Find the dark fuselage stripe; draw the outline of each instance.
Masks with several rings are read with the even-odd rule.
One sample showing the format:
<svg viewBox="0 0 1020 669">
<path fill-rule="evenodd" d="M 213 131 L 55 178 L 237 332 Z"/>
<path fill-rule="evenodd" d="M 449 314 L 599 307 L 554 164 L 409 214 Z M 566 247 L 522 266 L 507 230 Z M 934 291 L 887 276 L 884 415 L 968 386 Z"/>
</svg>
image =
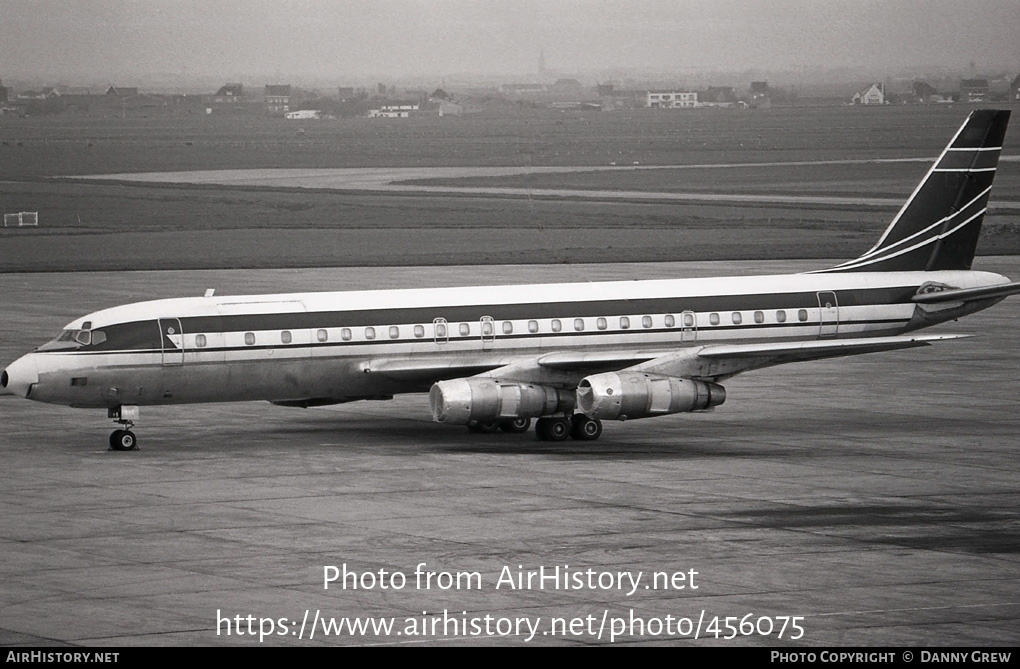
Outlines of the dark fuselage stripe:
<svg viewBox="0 0 1020 669">
<path fill-rule="evenodd" d="M 629 329 L 583 330 L 565 329 L 559 332 L 496 334 L 493 340 L 486 336 L 486 341 L 522 340 L 537 338 L 553 338 L 620 335 L 629 336 L 670 333 L 680 335 L 686 331 L 690 337 L 690 343 L 695 343 L 698 337 L 712 332 L 759 331 L 793 327 L 817 331 L 821 325 L 836 326 L 836 321 L 822 323 L 815 320 L 785 322 L 706 325 L 698 327 L 684 327 L 679 324 L 672 328 L 645 328 L 636 326 Z M 389 344 L 416 344 L 436 343 L 432 336 L 391 338 L 380 336 L 371 340 L 365 339 L 287 344 L 279 343 L 224 347 L 186 347 L 188 353 L 228 352 L 279 349 L 291 350 L 336 347 L 369 346 Z M 165 352 L 158 348 L 128 349 L 62 351 L 42 352 L 57 355 L 159 354 Z M 906 325 L 909 321 L 908 317 L 883 319 L 840 320 L 837 324 L 841 328 L 860 325 Z M 481 342 L 481 337 L 477 334 L 462 336 L 452 334 L 438 345 L 448 342 Z M 180 353 L 178 349 L 168 350 L 167 354 Z M 299 328 L 284 328 L 293 331 Z"/>
</svg>

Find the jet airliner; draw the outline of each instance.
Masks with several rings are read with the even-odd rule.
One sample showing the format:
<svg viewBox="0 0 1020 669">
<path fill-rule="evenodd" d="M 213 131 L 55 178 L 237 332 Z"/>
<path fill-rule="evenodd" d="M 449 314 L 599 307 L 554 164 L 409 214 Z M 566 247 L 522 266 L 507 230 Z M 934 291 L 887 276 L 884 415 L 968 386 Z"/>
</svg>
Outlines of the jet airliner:
<svg viewBox="0 0 1020 669">
<path fill-rule="evenodd" d="M 105 410 L 120 427 L 109 436 L 112 449 L 129 451 L 137 446 L 133 426 L 143 405 L 265 400 L 284 407 L 309 407 L 427 392 L 433 420 L 478 431 L 527 432 L 533 419 L 539 440 L 597 440 L 604 420 L 629 420 L 713 409 L 727 398 L 722 382 L 739 373 L 785 363 L 923 346 L 959 336 L 911 334 L 918 330 L 984 309 L 1019 291 L 1020 285 L 998 274 L 971 270 L 1010 111 L 980 110 L 972 112 L 871 249 L 859 257 L 827 269 L 791 275 L 230 296 L 189 297 L 142 302 L 101 310 L 73 320 L 57 337 L 11 364 L 0 376 L 5 391 L 34 401 Z"/>
</svg>

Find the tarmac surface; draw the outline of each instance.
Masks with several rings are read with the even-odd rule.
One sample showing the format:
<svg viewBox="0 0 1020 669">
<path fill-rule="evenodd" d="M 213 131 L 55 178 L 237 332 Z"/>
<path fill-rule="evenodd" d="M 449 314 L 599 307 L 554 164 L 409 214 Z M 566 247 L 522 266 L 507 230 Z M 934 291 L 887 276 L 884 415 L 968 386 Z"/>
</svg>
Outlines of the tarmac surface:
<svg viewBox="0 0 1020 669">
<path fill-rule="evenodd" d="M 614 642 L 726 645 L 1014 646 L 1020 643 L 1020 344 L 1020 299 L 1012 298 L 986 311 L 930 331 L 979 336 L 920 349 L 790 365 L 741 375 L 727 383 L 728 401 L 714 412 L 608 424 L 599 442 L 547 444 L 529 435 L 477 435 L 431 422 L 424 396 L 303 411 L 253 403 L 142 409 L 138 452 L 108 452 L 105 440 L 113 425 L 100 413 L 0 397 L 0 645 L 258 645 L 258 629 L 269 630 L 263 645 L 436 644 L 607 644 L 616 620 L 643 619 L 647 626 L 618 632 Z M 216 288 L 222 293 L 784 272 L 827 265 L 792 262 L 104 273 L 0 274 L 0 366 L 46 340 L 76 315 L 102 306 Z M 516 575 L 518 566 L 611 574 L 599 588 L 525 588 L 496 587 L 504 566 Z M 403 589 L 322 587 L 325 565 L 407 576 Z M 326 634 L 322 618 L 395 618 L 393 633 Z M 414 570 L 422 562 L 427 572 L 478 572 L 473 588 L 418 587 Z M 985 257 L 975 267 L 1017 277 L 1018 257 Z M 443 610 L 458 621 L 473 618 L 493 636 L 443 628 Z M 737 630 L 748 613 L 754 633 L 716 640 L 711 623 L 727 637 L 726 616 Z M 499 635 L 520 618 L 537 625 L 535 636 Z M 653 572 L 684 573 L 671 587 L 647 588 Z M 634 594 L 618 589 L 621 571 L 643 576 Z M 438 629 L 414 635 L 406 618 L 421 624 L 439 615 Z M 789 621 L 781 639 L 778 633 L 786 616 L 800 616 L 801 639 Z M 239 615 L 246 634 L 225 633 Z M 566 633 L 552 634 L 554 618 L 565 619 Z M 673 634 L 655 626 L 673 616 Z"/>
</svg>

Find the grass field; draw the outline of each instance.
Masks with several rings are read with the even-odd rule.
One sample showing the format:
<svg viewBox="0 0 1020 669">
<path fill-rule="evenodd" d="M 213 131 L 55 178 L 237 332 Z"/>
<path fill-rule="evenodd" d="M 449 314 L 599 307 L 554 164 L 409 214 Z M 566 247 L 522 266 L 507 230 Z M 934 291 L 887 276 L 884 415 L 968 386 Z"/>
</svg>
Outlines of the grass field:
<svg viewBox="0 0 1020 669">
<path fill-rule="evenodd" d="M 894 211 L 886 207 L 847 212 L 839 207 L 814 207 L 562 202 L 537 199 L 345 193 L 256 188 L 125 185 L 63 182 L 49 177 L 127 172 L 214 169 L 386 166 L 561 165 L 662 165 L 924 157 L 936 155 L 972 108 L 955 105 L 867 109 L 844 107 L 767 110 L 640 110 L 600 113 L 529 111 L 506 118 L 465 117 L 400 120 L 351 119 L 310 122 L 201 116 L 99 120 L 78 117 L 0 118 L 0 211 L 40 211 L 39 229 L 0 230 L 0 271 L 263 267 L 518 262 L 571 262 L 812 257 L 846 258 L 869 247 Z M 928 166 L 914 163 L 676 170 L 499 177 L 495 185 L 676 191 L 907 196 Z M 980 253 L 1020 253 L 1020 222 L 1011 214 L 994 212 L 995 200 L 1020 200 L 1020 162 L 1001 164 Z M 1020 130 L 1008 134 L 1004 155 L 1020 155 Z"/>
</svg>

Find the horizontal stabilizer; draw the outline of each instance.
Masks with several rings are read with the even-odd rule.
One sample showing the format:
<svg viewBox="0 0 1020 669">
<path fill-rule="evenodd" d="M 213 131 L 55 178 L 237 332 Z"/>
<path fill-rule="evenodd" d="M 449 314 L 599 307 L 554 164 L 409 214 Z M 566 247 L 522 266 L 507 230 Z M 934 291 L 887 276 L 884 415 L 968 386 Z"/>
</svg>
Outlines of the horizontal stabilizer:
<svg viewBox="0 0 1020 669">
<path fill-rule="evenodd" d="M 1002 298 L 1015 294 L 1020 293 L 1020 281 L 999 285 L 965 289 L 957 289 L 917 294 L 912 298 L 912 302 L 924 304 L 952 302 L 965 302 L 985 299 Z"/>
</svg>

